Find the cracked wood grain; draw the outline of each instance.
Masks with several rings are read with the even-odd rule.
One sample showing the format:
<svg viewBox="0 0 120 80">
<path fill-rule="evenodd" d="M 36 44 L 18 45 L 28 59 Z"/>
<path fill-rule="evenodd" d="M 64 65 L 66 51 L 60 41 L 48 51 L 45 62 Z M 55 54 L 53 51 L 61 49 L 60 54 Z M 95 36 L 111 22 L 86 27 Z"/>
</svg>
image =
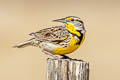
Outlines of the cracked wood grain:
<svg viewBox="0 0 120 80">
<path fill-rule="evenodd" d="M 89 63 L 84 61 L 72 59 L 50 59 L 50 57 L 47 61 L 47 69 L 46 80 L 89 80 Z"/>
</svg>

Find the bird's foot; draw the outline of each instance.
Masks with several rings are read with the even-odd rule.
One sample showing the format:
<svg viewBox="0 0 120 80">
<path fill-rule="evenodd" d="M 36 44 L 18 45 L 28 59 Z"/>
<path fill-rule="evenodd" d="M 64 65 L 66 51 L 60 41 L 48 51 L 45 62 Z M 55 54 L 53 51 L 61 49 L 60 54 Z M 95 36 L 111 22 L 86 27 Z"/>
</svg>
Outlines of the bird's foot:
<svg viewBox="0 0 120 80">
<path fill-rule="evenodd" d="M 63 57 L 60 59 L 73 59 L 65 55 L 60 55 Z"/>
</svg>

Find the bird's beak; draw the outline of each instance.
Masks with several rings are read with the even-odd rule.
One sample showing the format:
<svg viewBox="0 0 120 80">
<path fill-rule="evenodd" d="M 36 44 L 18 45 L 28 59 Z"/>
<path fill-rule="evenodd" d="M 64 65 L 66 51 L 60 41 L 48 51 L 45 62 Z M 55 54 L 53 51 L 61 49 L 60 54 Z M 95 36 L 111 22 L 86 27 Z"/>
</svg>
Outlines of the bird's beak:
<svg viewBox="0 0 120 80">
<path fill-rule="evenodd" d="M 60 22 L 65 23 L 67 21 L 65 20 L 62 18 L 63 19 L 57 19 L 52 21 L 55 22 Z"/>
</svg>

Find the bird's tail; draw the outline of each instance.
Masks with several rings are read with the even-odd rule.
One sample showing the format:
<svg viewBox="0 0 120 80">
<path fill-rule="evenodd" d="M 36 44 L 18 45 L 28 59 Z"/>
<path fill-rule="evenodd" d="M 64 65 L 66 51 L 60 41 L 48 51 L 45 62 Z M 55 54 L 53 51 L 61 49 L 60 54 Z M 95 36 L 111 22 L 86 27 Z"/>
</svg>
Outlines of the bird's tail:
<svg viewBox="0 0 120 80">
<path fill-rule="evenodd" d="M 12 47 L 15 48 L 22 48 L 32 45 L 33 40 L 27 40 L 29 41 L 25 41 L 21 43 L 19 43 Z"/>
</svg>

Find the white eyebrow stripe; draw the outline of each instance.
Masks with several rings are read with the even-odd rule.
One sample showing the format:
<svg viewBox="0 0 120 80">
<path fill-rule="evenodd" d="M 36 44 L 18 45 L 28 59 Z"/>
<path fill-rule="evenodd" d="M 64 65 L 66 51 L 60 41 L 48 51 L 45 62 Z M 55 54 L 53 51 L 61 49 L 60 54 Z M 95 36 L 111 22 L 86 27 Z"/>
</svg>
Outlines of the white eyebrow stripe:
<svg viewBox="0 0 120 80">
<path fill-rule="evenodd" d="M 76 30 L 83 30 L 83 28 L 81 27 L 75 27 Z"/>
</svg>

